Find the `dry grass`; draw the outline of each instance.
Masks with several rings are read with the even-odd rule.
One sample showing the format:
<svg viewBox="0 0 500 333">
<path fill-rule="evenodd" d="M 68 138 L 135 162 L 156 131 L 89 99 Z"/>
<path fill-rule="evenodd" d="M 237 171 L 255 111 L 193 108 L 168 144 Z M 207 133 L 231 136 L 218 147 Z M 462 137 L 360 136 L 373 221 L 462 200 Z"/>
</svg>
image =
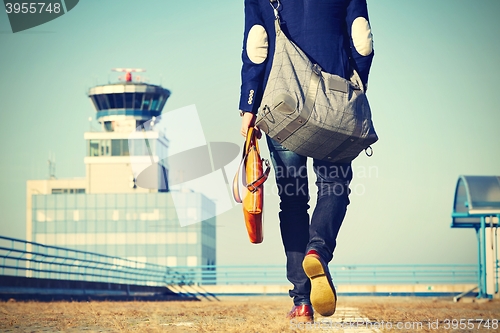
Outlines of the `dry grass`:
<svg viewBox="0 0 500 333">
<path fill-rule="evenodd" d="M 271 298 L 225 299 L 219 302 L 79 302 L 54 302 L 50 303 L 28 302 L 8 302 L 0 303 L 0 329 L 5 332 L 127 332 L 131 331 L 140 332 L 160 331 L 167 332 L 277 332 L 334 331 L 327 328 L 311 330 L 292 325 L 283 317 L 292 305 L 287 297 Z M 351 307 L 358 308 L 360 313 L 374 322 L 423 322 L 423 328 L 417 331 L 425 332 L 469 332 L 466 330 L 427 329 L 428 322 L 440 321 L 440 327 L 445 324 L 444 319 L 500 319 L 500 300 L 482 303 L 474 303 L 464 302 L 454 303 L 449 299 L 413 298 L 382 298 L 344 297 L 339 300 L 339 309 Z M 342 318 L 342 310 L 328 319 L 338 322 L 354 321 L 354 318 Z M 487 332 L 500 332 L 498 328 L 481 330 Z M 394 329 L 386 331 L 410 332 L 416 330 L 398 330 Z M 477 325 L 470 332 L 477 332 Z M 325 321 L 320 316 L 317 321 Z"/>
<path fill-rule="evenodd" d="M 500 326 L 487 328 L 483 326 L 479 327 L 480 322 L 476 322 L 475 319 L 494 320 L 500 321 L 500 300 L 486 301 L 474 301 L 474 299 L 465 299 L 455 304 L 451 299 L 443 298 L 421 298 L 389 297 L 387 298 L 370 298 L 369 300 L 362 298 L 354 298 L 346 302 L 350 306 L 357 307 L 362 314 L 369 318 L 372 322 L 411 323 L 422 323 L 421 329 L 417 330 L 423 332 L 476 332 L 480 331 L 491 332 L 500 332 Z M 474 329 L 460 329 L 460 319 L 468 320 L 473 319 L 469 325 L 474 325 Z M 406 331 L 411 332 L 414 330 L 399 330 L 395 328 L 390 330 L 386 329 L 381 331 Z M 454 330 L 451 320 L 458 320 Z M 437 320 L 438 322 L 438 329 L 433 328 Z M 420 327 L 417 324 L 413 327 Z M 447 327 L 451 329 L 444 329 Z"/>
</svg>

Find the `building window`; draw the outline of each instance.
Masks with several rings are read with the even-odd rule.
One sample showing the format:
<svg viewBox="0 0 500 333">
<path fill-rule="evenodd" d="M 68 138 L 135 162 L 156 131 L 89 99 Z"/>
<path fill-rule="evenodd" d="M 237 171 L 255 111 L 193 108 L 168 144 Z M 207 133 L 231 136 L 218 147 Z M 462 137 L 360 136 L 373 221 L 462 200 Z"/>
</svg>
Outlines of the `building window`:
<svg viewBox="0 0 500 333">
<path fill-rule="evenodd" d="M 159 220 L 159 215 L 160 217 L 159 210 L 160 209 L 155 209 L 151 212 L 144 212 L 139 214 L 139 219 L 142 221 L 154 221 Z"/>
<path fill-rule="evenodd" d="M 46 244 L 55 244 L 55 234 L 51 233 L 49 234 L 44 235 L 46 236 L 45 240 Z"/>
<path fill-rule="evenodd" d="M 142 105 L 144 94 L 142 93 L 136 93 L 135 96 L 134 100 L 134 104 L 133 108 L 136 110 L 140 110 Z"/>
<path fill-rule="evenodd" d="M 76 238 L 76 234 L 72 233 L 68 233 L 67 235 L 66 233 L 66 244 L 71 245 L 69 244 L 73 245 L 77 245 Z"/>
<path fill-rule="evenodd" d="M 166 235 L 165 243 L 168 244 L 173 244 L 177 243 L 176 238 L 176 233 L 174 232 L 167 232 Z"/>
<path fill-rule="evenodd" d="M 36 221 L 39 222 L 45 222 L 46 220 L 46 218 L 45 211 L 41 210 L 37 210 L 36 217 Z"/>
<path fill-rule="evenodd" d="M 157 110 L 161 110 L 166 101 L 164 95 L 159 95 L 158 105 Z"/>
<path fill-rule="evenodd" d="M 93 102 L 97 110 L 102 110 L 102 106 L 100 104 L 98 99 L 96 95 L 95 95 L 91 97 L 91 99 Z"/>
<path fill-rule="evenodd" d="M 115 140 L 111 140 L 111 155 L 114 156 L 129 156 L 128 140 L 126 139 L 113 139 Z"/>
<path fill-rule="evenodd" d="M 197 236 L 196 232 L 188 232 L 187 235 L 187 243 L 190 244 L 196 244 L 197 242 Z"/>
<path fill-rule="evenodd" d="M 106 109 L 116 109 L 115 96 L 115 94 L 106 94 L 101 96 L 104 97 L 107 103 L 105 103 L 109 107 Z M 105 104 L 104 103 L 100 103 L 103 104 Z"/>
<path fill-rule="evenodd" d="M 56 239 L 55 238 L 56 242 L 55 244 L 59 246 L 66 245 L 66 234 L 57 234 L 55 235 Z M 70 243 L 70 245 L 74 245 L 72 244 Z"/>
<path fill-rule="evenodd" d="M 133 100 L 134 94 L 132 93 L 125 93 L 125 108 L 128 109 L 132 109 L 133 107 Z"/>
<path fill-rule="evenodd" d="M 178 232 L 177 235 L 176 239 L 178 244 L 186 244 L 187 242 L 187 233 L 183 232 Z"/>
<path fill-rule="evenodd" d="M 156 141 L 153 139 L 135 139 L 130 141 L 129 140 L 130 147 L 128 147 L 132 156 L 149 156 L 156 153 Z"/>
<path fill-rule="evenodd" d="M 186 266 L 190 269 L 194 269 L 206 263 L 213 264 L 215 256 L 215 231 L 214 218 L 206 225 L 190 228 L 183 228 L 178 225 L 176 212 L 171 198 L 157 193 L 139 194 L 96 194 L 70 195 L 78 192 L 78 189 L 53 189 L 58 193 L 67 193 L 67 195 L 34 195 L 32 212 L 33 232 L 33 239 L 43 244 L 72 248 L 126 258 L 130 257 L 141 262 L 143 258 L 147 258 L 148 262 L 155 263 L 171 267 Z M 205 207 L 205 201 L 187 199 L 193 194 L 186 194 L 185 206 L 181 209 L 185 217 L 195 217 L 202 213 L 204 209 L 210 210 L 211 206 Z M 169 220 L 167 216 L 175 217 Z M 114 142 L 110 140 L 112 148 Z"/>
<path fill-rule="evenodd" d="M 121 142 L 123 140 L 111 140 L 111 155 L 114 156 L 121 156 L 121 149 L 122 151 Z"/>
<path fill-rule="evenodd" d="M 88 156 L 99 156 L 99 140 L 89 140 L 89 151 Z"/>
<path fill-rule="evenodd" d="M 104 123 L 104 127 L 107 132 L 112 132 L 114 129 L 114 123 L 110 121 L 105 121 Z"/>
<path fill-rule="evenodd" d="M 110 141 L 112 140 L 100 140 L 100 155 L 103 156 L 110 156 L 111 152 Z"/>
<path fill-rule="evenodd" d="M 155 111 L 157 111 L 159 99 L 159 96 L 158 95 L 154 95 L 152 101 L 151 105 L 150 110 Z"/>
<path fill-rule="evenodd" d="M 166 265 L 169 266 L 177 266 L 177 257 L 173 256 L 169 256 L 167 257 L 166 258 Z"/>
<path fill-rule="evenodd" d="M 187 259 L 187 266 L 197 266 L 198 262 L 197 264 L 197 257 L 195 256 L 188 256 Z"/>
<path fill-rule="evenodd" d="M 52 190 L 52 194 L 78 194 L 85 193 L 85 189 L 79 189 L 69 188 L 61 189 L 55 188 L 53 189 Z"/>
<path fill-rule="evenodd" d="M 116 109 L 124 109 L 124 94 L 122 93 L 116 93 L 118 94 L 113 94 L 115 98 L 116 105 Z"/>
<path fill-rule="evenodd" d="M 89 140 L 88 151 L 88 156 L 94 157 L 95 156 L 129 156 L 128 139 L 118 139 L 116 140 L 104 139 L 102 140 Z"/>
<path fill-rule="evenodd" d="M 188 208 L 187 209 L 187 218 L 191 220 L 197 220 L 198 216 L 198 212 L 197 208 L 194 208 L 190 207 Z M 192 205 L 193 205 L 193 203 L 189 203 Z"/>
<path fill-rule="evenodd" d="M 94 95 L 94 97 L 97 103 L 99 104 L 100 110 L 106 110 L 110 108 L 110 106 L 108 102 L 108 100 L 105 95 Z"/>
<path fill-rule="evenodd" d="M 130 267 L 139 268 L 145 268 L 147 262 L 147 258 L 142 256 L 134 257 L 136 256 L 127 257 L 127 259 L 134 262 L 126 262 L 126 265 Z"/>
<path fill-rule="evenodd" d="M 109 109 L 113 109 L 117 108 L 116 105 L 115 98 L 115 94 L 106 94 L 106 98 L 108 102 Z"/>
<path fill-rule="evenodd" d="M 96 236 L 95 243 L 101 245 L 101 244 L 105 244 L 107 243 L 106 240 L 106 234 L 104 233 L 97 233 Z"/>
<path fill-rule="evenodd" d="M 151 94 L 146 94 L 145 93 L 144 98 L 142 105 L 142 109 L 143 111 L 147 111 L 150 110 L 151 98 L 152 100 L 153 95 Z"/>
<path fill-rule="evenodd" d="M 94 234 L 90 233 L 86 235 L 86 240 L 87 244 L 91 244 L 92 245 L 96 244 L 96 234 Z"/>
<path fill-rule="evenodd" d="M 35 242 L 43 244 L 47 243 L 46 242 L 46 235 L 44 234 L 36 234 L 35 238 Z"/>
<path fill-rule="evenodd" d="M 147 234 L 143 232 L 140 232 L 136 233 L 136 244 L 146 244 L 148 239 L 147 236 Z"/>
<path fill-rule="evenodd" d="M 63 210 L 59 209 L 55 211 L 56 213 L 56 221 L 65 221 L 65 210 Z"/>
</svg>

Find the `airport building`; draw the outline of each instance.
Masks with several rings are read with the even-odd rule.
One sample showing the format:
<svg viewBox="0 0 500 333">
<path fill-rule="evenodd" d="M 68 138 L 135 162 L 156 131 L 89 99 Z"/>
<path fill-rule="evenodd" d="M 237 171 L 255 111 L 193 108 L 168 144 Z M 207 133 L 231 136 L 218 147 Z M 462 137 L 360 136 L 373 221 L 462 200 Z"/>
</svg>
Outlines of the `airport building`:
<svg viewBox="0 0 500 333">
<path fill-rule="evenodd" d="M 102 124 L 102 131 L 92 131 L 84 133 L 87 149 L 85 158 L 86 178 L 31 180 L 27 182 L 27 240 L 48 245 L 52 245 L 109 255 L 139 261 L 170 266 L 185 266 L 216 265 L 215 203 L 200 193 L 184 190 L 175 194 L 179 199 L 174 204 L 168 183 L 168 167 L 164 157 L 169 144 L 167 135 L 153 126 L 154 119 L 160 115 L 170 93 L 168 89 L 131 79 L 133 70 L 127 68 L 125 80 L 116 83 L 92 87 L 88 94 L 96 110 L 96 120 Z M 145 188 L 138 185 L 130 163 L 142 163 L 149 171 L 156 186 Z M 199 222 L 183 226 L 178 222 L 180 216 Z"/>
</svg>

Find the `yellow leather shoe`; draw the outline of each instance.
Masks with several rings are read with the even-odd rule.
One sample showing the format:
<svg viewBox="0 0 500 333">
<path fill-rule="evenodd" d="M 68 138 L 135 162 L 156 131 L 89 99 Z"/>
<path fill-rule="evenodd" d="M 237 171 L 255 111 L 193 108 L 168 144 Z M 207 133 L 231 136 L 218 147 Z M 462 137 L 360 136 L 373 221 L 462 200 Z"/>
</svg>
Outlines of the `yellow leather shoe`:
<svg viewBox="0 0 500 333">
<path fill-rule="evenodd" d="M 311 282 L 311 287 L 310 300 L 315 311 L 324 316 L 330 316 L 335 313 L 337 297 L 336 293 L 329 271 L 327 264 L 326 264 L 315 250 L 309 250 L 305 257 L 302 264 L 304 270 Z"/>
</svg>

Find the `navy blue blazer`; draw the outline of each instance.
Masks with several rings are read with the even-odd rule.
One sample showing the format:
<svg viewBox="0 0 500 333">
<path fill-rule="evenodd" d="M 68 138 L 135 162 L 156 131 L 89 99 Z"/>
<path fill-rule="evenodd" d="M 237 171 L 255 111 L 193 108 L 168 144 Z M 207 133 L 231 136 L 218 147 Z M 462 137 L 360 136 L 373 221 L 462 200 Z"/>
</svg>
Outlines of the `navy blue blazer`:
<svg viewBox="0 0 500 333">
<path fill-rule="evenodd" d="M 350 75 L 351 68 L 356 69 L 366 87 L 373 56 L 373 40 L 368 16 L 366 0 L 280 0 L 279 14 L 282 28 L 286 35 L 306 53 L 312 62 L 317 63 L 324 71 L 346 78 Z M 245 0 L 245 24 L 242 55 L 241 85 L 239 109 L 245 112 L 257 113 L 272 64 L 275 42 L 274 12 L 269 0 Z"/>
</svg>

